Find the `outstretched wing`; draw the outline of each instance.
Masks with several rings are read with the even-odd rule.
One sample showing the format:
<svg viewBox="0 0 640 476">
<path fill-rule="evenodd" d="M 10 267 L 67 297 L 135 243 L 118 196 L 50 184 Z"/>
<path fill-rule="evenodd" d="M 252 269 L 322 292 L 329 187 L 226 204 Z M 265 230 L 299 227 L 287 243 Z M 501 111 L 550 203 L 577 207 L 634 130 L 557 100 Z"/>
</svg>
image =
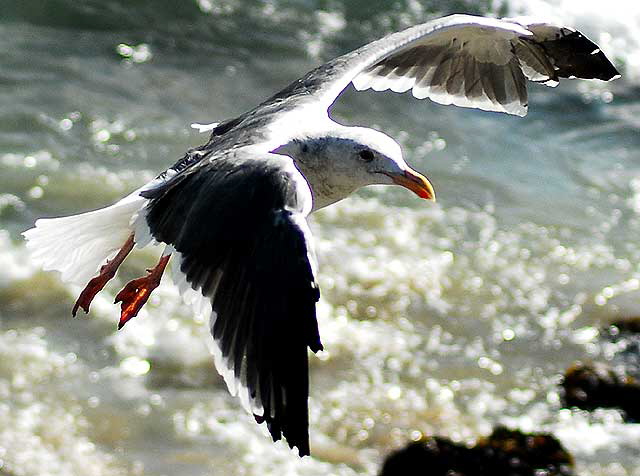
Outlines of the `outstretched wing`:
<svg viewBox="0 0 640 476">
<path fill-rule="evenodd" d="M 287 156 L 241 157 L 229 153 L 224 156 L 216 156 L 142 194 L 150 200 L 141 219 L 145 220 L 154 239 L 174 246 L 181 280 L 187 283 L 191 293 L 198 293 L 202 298 L 204 310 L 211 314 L 211 331 L 215 344 L 214 355 L 218 371 L 223 375 L 232 394 L 237 394 L 247 409 L 254 414 L 258 422 L 265 421 L 274 440 L 284 435 L 291 447 L 297 446 L 301 456 L 309 453 L 308 430 L 308 370 L 307 347 L 316 353 L 321 347 L 314 306 L 320 295 L 314 277 L 315 259 L 305 218 L 311 209 L 311 192 L 306 182 Z"/>
<path fill-rule="evenodd" d="M 410 90 L 416 98 L 429 98 L 436 102 L 524 116 L 528 106 L 527 80 L 556 87 L 560 78 L 600 79 L 606 81 L 619 77 L 619 73 L 597 45 L 572 28 L 532 22 L 526 18 L 498 19 L 456 14 L 427 22 L 387 36 L 332 60 L 314 69 L 253 109 L 238 117 L 206 128 L 212 130 L 209 142 L 204 146 L 191 150 L 160 179 L 190 167 L 218 151 L 240 146 L 255 146 L 268 153 L 291 139 L 291 129 L 300 130 L 306 126 L 316 130 L 327 120 L 327 111 L 350 82 L 359 90 L 369 89 L 402 92 Z"/>
<path fill-rule="evenodd" d="M 428 97 L 435 102 L 509 113 L 524 116 L 527 111 L 527 79 L 555 86 L 561 77 L 609 80 L 617 78 L 620 74 L 594 43 L 575 30 L 544 23 L 529 23 L 524 19 L 496 19 L 457 14 L 431 21 L 385 37 L 320 66 L 286 88 L 263 105 L 271 105 L 289 98 L 299 99 L 301 104 L 319 100 L 327 109 L 352 81 L 357 90 L 372 88 L 377 91 L 390 89 L 397 92 L 412 90 L 414 96 L 421 99 Z"/>
</svg>

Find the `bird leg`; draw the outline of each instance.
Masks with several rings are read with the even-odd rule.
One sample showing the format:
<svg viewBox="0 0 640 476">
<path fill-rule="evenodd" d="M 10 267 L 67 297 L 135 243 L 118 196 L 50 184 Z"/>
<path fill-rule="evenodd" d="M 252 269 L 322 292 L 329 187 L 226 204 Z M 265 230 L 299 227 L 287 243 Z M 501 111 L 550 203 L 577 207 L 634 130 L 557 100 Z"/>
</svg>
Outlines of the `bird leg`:
<svg viewBox="0 0 640 476">
<path fill-rule="evenodd" d="M 162 275 L 170 258 L 170 254 L 162 256 L 157 265 L 152 269 L 147 269 L 148 275 L 131 281 L 115 296 L 115 303 L 121 302 L 121 317 L 117 329 L 121 329 L 129 320 L 137 315 L 140 310 L 148 300 L 152 291 L 159 286 Z"/>
<path fill-rule="evenodd" d="M 134 234 L 132 233 L 114 258 L 106 262 L 100 269 L 98 276 L 92 278 L 83 290 L 77 300 L 72 310 L 72 315 L 75 317 L 79 308 L 83 309 L 85 313 L 89 313 L 89 308 L 92 301 L 98 293 L 103 289 L 107 282 L 115 276 L 116 271 L 131 251 L 134 245 Z"/>
</svg>

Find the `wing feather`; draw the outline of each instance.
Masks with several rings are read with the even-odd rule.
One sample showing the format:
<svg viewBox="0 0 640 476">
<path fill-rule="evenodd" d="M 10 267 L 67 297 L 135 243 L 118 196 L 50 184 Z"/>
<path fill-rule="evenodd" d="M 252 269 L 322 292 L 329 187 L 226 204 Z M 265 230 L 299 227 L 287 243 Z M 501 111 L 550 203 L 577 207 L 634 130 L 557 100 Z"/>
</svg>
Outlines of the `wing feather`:
<svg viewBox="0 0 640 476">
<path fill-rule="evenodd" d="M 446 18 L 434 28 L 398 47 L 396 51 L 376 60 L 353 78 L 354 87 L 360 90 L 372 87 L 378 91 L 387 89 L 402 91 L 413 81 L 413 95 L 420 99 L 428 97 L 438 103 L 525 115 L 527 110 L 527 79 L 555 86 L 559 77 L 575 77 L 608 80 L 615 78 L 618 73 L 601 51 L 596 50 L 597 46 L 577 31 L 545 24 L 521 24 L 514 20 L 497 20 L 487 23 L 479 19 L 476 24 L 471 16 L 456 15 Z M 404 70 L 394 75 L 380 74 L 388 70 L 387 66 L 401 66 Z M 415 77 L 408 73 L 414 65 L 420 69 Z"/>
<path fill-rule="evenodd" d="M 172 245 L 176 251 L 178 283 L 191 288 L 187 298 L 210 316 L 214 361 L 233 395 L 237 394 L 243 404 L 259 422 L 266 422 L 274 441 L 284 436 L 291 447 L 297 446 L 300 455 L 309 454 L 308 429 L 308 348 L 315 352 L 322 348 L 315 313 L 315 303 L 320 298 L 314 275 L 315 260 L 305 217 L 311 209 L 311 191 L 289 158 L 274 156 L 245 159 L 232 154 L 221 157 L 213 157 L 180 179 L 143 193 L 149 202 L 141 219 L 145 219 L 154 240 Z M 205 297 L 198 300 L 193 293 Z"/>
<path fill-rule="evenodd" d="M 594 78 L 608 81 L 619 76 L 616 69 L 594 43 L 575 30 L 544 23 L 534 23 L 526 19 L 497 19 L 457 14 L 433 20 L 387 36 L 323 64 L 292 83 L 250 111 L 234 119 L 222 122 L 212 130 L 209 142 L 203 147 L 192 150 L 168 171 L 174 174 L 196 167 L 213 153 L 237 147 L 254 146 L 266 154 L 291 139 L 291 125 L 295 124 L 298 131 L 307 124 L 314 129 L 327 118 L 327 112 L 340 94 L 352 83 L 357 90 L 371 89 L 378 91 L 389 90 L 400 92 L 411 90 L 416 99 L 429 98 L 438 103 L 523 115 L 527 112 L 526 80 L 541 82 L 554 87 L 560 77 Z M 168 177 L 161 177 L 161 182 L 174 180 Z"/>
<path fill-rule="evenodd" d="M 464 70 L 465 78 L 465 97 L 472 101 L 484 97 L 482 86 L 482 79 L 478 71 L 477 62 L 473 60 L 469 55 L 465 59 L 465 66 Z"/>
<path fill-rule="evenodd" d="M 581 34 L 573 30 L 544 23 L 528 23 L 523 19 L 496 19 L 465 15 L 452 15 L 422 24 L 380 39 L 318 67 L 271 98 L 263 106 L 286 102 L 293 108 L 310 102 L 318 102 L 328 109 L 351 81 L 357 90 L 373 89 L 377 91 L 390 90 L 401 92 L 411 89 L 416 98 L 429 98 L 440 103 L 525 115 L 527 109 L 526 79 L 533 80 L 553 86 L 559 77 L 597 78 L 603 80 L 616 79 L 618 72 L 596 45 Z"/>
</svg>

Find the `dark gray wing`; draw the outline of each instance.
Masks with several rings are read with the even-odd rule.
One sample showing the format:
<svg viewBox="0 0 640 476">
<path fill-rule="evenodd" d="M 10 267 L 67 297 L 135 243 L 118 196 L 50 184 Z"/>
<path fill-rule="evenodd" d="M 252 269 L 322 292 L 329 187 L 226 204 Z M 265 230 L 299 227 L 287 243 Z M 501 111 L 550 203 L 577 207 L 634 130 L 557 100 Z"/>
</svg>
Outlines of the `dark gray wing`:
<svg viewBox="0 0 640 476">
<path fill-rule="evenodd" d="M 596 45 L 575 30 L 541 23 L 528 25 L 524 20 L 503 20 L 465 15 L 451 15 L 392 34 L 333 60 L 312 71 L 276 95 L 263 105 L 271 107 L 275 104 L 296 99 L 302 104 L 312 101 L 320 101 L 327 109 L 351 82 L 360 90 L 371 88 L 378 91 L 389 89 L 399 92 L 411 90 L 416 98 L 429 98 L 440 103 L 525 115 L 527 108 L 527 79 L 555 85 L 560 77 L 571 77 L 608 80 L 618 77 L 618 72 Z"/>
<path fill-rule="evenodd" d="M 284 436 L 291 447 L 297 446 L 301 456 L 309 453 L 308 430 L 308 366 L 307 347 L 316 352 L 322 349 L 316 320 L 315 307 L 319 292 L 314 276 L 315 261 L 305 218 L 311 208 L 311 192 L 306 182 L 288 157 L 278 156 L 242 158 L 230 153 L 209 158 L 193 168 L 141 194 L 150 200 L 145 213 L 151 235 L 158 241 L 173 245 L 179 264 L 179 273 L 192 289 L 204 296 L 206 308 L 211 314 L 211 330 L 216 346 L 214 354 L 217 368 L 224 377 L 232 393 L 237 393 L 243 403 L 255 416 L 258 422 L 265 421 L 274 440 Z"/>
</svg>

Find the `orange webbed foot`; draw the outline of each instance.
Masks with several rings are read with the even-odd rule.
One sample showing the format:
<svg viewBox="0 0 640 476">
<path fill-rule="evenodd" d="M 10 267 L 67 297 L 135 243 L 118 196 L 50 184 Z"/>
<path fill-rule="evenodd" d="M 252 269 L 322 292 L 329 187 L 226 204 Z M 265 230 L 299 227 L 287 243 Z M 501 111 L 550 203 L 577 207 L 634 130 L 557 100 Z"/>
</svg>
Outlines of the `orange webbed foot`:
<svg viewBox="0 0 640 476">
<path fill-rule="evenodd" d="M 121 302 L 121 316 L 118 325 L 119 330 L 131 319 L 136 316 L 148 300 L 153 290 L 159 286 L 161 278 L 171 255 L 166 255 L 161 258 L 157 265 L 153 269 L 149 270 L 147 276 L 135 279 L 126 284 L 124 288 L 115 296 L 115 303 Z"/>
<path fill-rule="evenodd" d="M 90 305 L 94 298 L 115 275 L 118 268 L 132 249 L 134 245 L 134 237 L 132 233 L 127 240 L 116 256 L 112 260 L 108 260 L 101 268 L 98 276 L 92 278 L 83 290 L 76 301 L 72 310 L 72 316 L 75 317 L 79 308 L 83 309 L 85 313 L 89 312 Z"/>
</svg>

